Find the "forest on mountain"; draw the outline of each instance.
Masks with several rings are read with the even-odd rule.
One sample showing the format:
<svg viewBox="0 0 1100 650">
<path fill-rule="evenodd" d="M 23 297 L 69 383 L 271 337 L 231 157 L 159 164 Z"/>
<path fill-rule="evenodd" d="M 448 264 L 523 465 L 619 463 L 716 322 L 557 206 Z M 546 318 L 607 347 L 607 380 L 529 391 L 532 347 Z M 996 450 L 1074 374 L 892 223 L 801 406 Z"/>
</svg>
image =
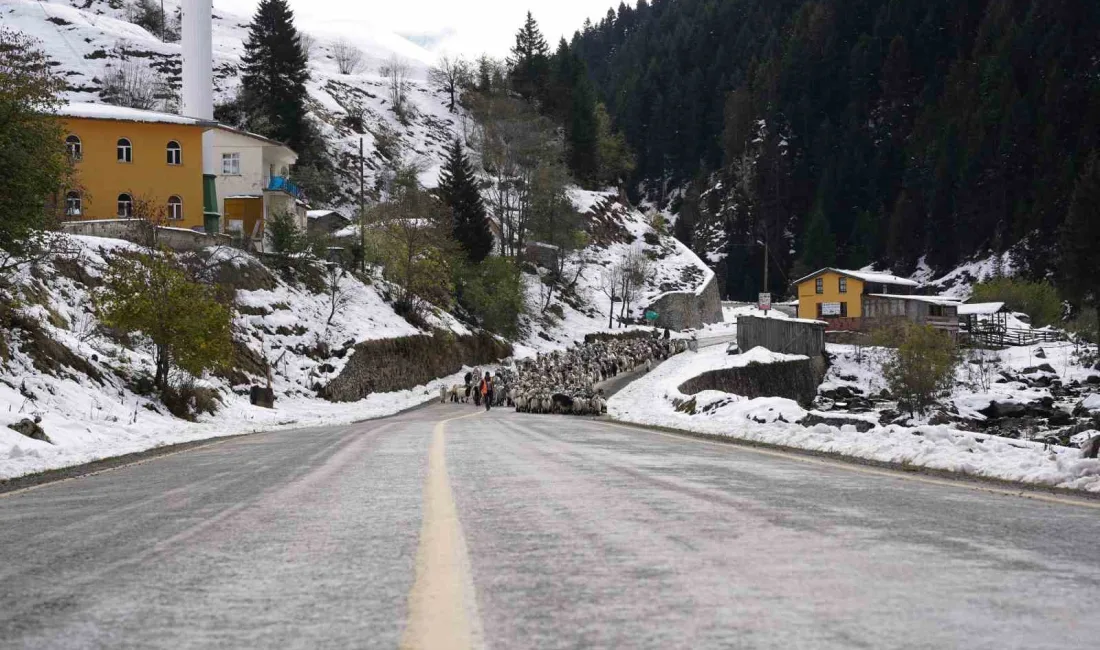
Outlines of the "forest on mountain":
<svg viewBox="0 0 1100 650">
<path fill-rule="evenodd" d="M 760 289 L 764 241 L 773 258 L 770 288 L 781 293 L 799 272 L 828 264 L 856 267 L 879 262 L 900 273 L 912 271 L 922 257 L 933 270 L 948 270 L 970 256 L 1013 249 L 1015 267 L 1028 275 L 1076 285 L 1080 269 L 1061 263 L 1066 243 L 1081 239 L 1065 227 L 1077 185 L 1096 182 L 1085 174 L 1100 142 L 1100 3 L 1063 0 L 641 0 L 634 7 L 622 4 L 597 24 L 586 23 L 569 44 L 569 54 L 583 63 L 596 94 L 637 158 L 630 185 L 655 201 L 669 200 L 679 215 L 676 234 L 718 266 L 729 295 L 746 298 Z"/>
</svg>

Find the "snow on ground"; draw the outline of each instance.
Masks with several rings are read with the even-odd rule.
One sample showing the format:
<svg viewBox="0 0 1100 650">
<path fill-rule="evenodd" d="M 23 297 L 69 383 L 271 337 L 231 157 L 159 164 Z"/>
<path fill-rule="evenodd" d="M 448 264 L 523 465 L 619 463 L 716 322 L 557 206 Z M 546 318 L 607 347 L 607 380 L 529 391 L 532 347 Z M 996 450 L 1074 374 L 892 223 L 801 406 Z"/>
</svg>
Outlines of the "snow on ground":
<svg viewBox="0 0 1100 650">
<path fill-rule="evenodd" d="M 1079 449 L 1047 445 L 957 430 L 947 426 L 877 426 L 862 434 L 852 424 L 839 427 L 822 424 L 806 427 L 793 423 L 807 413 L 794 402 L 779 398 L 750 399 L 706 390 L 698 396 L 695 416 L 676 411 L 673 400 L 687 398 L 677 389 L 683 382 L 708 370 L 724 368 L 740 362 L 719 347 L 675 356 L 610 399 L 607 411 L 612 417 L 625 422 L 666 427 L 800 449 L 832 453 L 868 460 L 957 472 L 973 476 L 1096 492 L 1100 492 L 1100 460 L 1082 459 Z M 739 357 L 764 362 L 780 360 L 772 353 L 756 349 Z"/>
<path fill-rule="evenodd" d="M 202 415 L 195 424 L 148 411 L 139 406 L 142 400 L 129 393 L 108 398 L 88 383 L 41 378 L 33 384 L 50 394 L 32 406 L 18 391 L 0 381 L 0 406 L 5 410 L 0 416 L 0 480 L 180 443 L 254 432 L 343 424 L 386 416 L 439 398 L 440 387 L 461 383 L 467 368 L 455 374 L 409 390 L 373 394 L 355 403 L 331 403 L 316 398 L 294 397 L 277 399 L 275 410 L 250 405 L 247 396 L 234 397 L 214 416 Z M 36 411 L 42 411 L 42 426 L 54 444 L 32 440 L 6 427 Z"/>
<path fill-rule="evenodd" d="M 624 332 L 633 329 L 652 329 L 636 324 L 623 329 L 617 322 L 622 304 L 615 303 L 615 326 L 613 330 L 608 327 L 609 298 L 600 290 L 600 274 L 611 265 L 619 263 L 630 254 L 648 254 L 654 258 L 650 275 L 632 302 L 629 315 L 633 319 L 641 319 L 645 308 L 669 291 L 701 291 L 713 273 L 693 252 L 673 237 L 656 233 L 642 212 L 619 204 L 614 192 L 595 192 L 573 189 L 570 195 L 576 209 L 603 224 L 613 224 L 620 229 L 621 239 L 611 242 L 595 242 L 582 251 L 567 266 L 566 275 L 570 277 L 580 269 L 574 296 L 565 301 L 558 295 L 552 302 L 552 309 L 544 312 L 545 288 L 537 276 L 524 274 L 527 302 L 533 316 L 526 320 L 527 334 L 516 346 L 516 357 L 532 356 L 537 353 L 564 349 L 594 332 Z"/>
<path fill-rule="evenodd" d="M 101 332 L 92 310 L 92 292 L 82 282 L 58 271 L 57 265 L 46 263 L 37 268 L 21 267 L 13 282 L 21 291 L 17 312 L 39 324 L 48 335 L 90 366 L 99 379 L 73 368 L 62 368 L 51 374 L 41 370 L 33 358 L 34 344 L 24 340 L 13 342 L 8 363 L 0 365 L 0 479 L 57 468 L 174 443 L 254 431 L 342 423 L 388 415 L 437 397 L 440 386 L 458 383 L 464 372 L 410 390 L 372 395 L 360 402 L 333 404 L 318 398 L 314 389 L 335 377 L 355 352 L 352 346 L 359 341 L 414 335 L 420 333 L 381 299 L 377 288 L 349 278 L 342 281 L 351 301 L 329 321 L 330 307 L 327 297 L 277 280 L 274 288 L 237 292 L 239 311 L 234 324 L 236 336 L 255 356 L 270 362 L 277 406 L 273 411 L 250 405 L 247 384 L 233 386 L 225 379 L 209 376 L 197 380 L 196 385 L 216 390 L 223 404 L 215 416 L 201 414 L 195 424 L 172 417 L 158 401 L 134 392 L 133 377 L 154 371 L 151 350 L 142 346 L 126 347 Z M 125 241 L 77 236 L 61 236 L 90 283 L 103 274 L 109 256 L 138 247 Z M 35 416 L 54 444 L 33 440 L 8 429 L 8 425 Z M 241 268 L 257 265 L 253 258 L 229 249 L 218 249 L 211 257 Z M 470 331 L 445 313 L 429 316 L 432 325 L 459 335 Z"/>
</svg>

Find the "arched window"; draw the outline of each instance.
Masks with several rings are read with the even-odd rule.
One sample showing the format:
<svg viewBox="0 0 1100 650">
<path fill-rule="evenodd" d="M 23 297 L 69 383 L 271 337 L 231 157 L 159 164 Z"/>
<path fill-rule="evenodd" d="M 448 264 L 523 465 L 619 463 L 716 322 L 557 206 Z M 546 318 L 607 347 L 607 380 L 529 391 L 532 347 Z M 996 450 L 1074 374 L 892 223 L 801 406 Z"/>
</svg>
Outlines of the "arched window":
<svg viewBox="0 0 1100 650">
<path fill-rule="evenodd" d="M 117 204 L 117 214 L 119 217 L 128 218 L 132 216 L 133 202 L 131 195 L 125 193 L 118 195 Z"/>
<path fill-rule="evenodd" d="M 182 165 L 182 152 L 180 144 L 174 140 L 167 143 L 167 165 Z"/>
<path fill-rule="evenodd" d="M 69 135 L 66 139 L 66 146 L 70 158 L 74 161 L 78 161 L 82 159 L 82 144 L 80 138 L 75 135 Z"/>
<path fill-rule="evenodd" d="M 126 138 L 122 138 L 117 141 L 116 149 L 118 162 L 131 163 L 132 161 L 132 146 L 130 141 Z"/>
<path fill-rule="evenodd" d="M 82 213 L 82 197 L 78 191 L 70 191 L 66 193 L 65 215 L 70 216 L 80 216 Z"/>
<path fill-rule="evenodd" d="M 168 220 L 182 220 L 183 216 L 182 201 L 180 197 L 173 195 L 168 200 Z"/>
</svg>

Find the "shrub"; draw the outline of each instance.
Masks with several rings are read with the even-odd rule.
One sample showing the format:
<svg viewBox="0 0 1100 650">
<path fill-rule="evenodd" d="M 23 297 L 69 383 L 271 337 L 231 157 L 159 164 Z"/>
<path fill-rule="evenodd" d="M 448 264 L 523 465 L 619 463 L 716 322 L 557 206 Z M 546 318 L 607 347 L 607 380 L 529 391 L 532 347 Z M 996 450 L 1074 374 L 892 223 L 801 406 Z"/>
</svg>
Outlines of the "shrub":
<svg viewBox="0 0 1100 650">
<path fill-rule="evenodd" d="M 1062 300 L 1056 288 L 1047 281 L 1034 282 L 1018 278 L 1000 277 L 979 283 L 974 287 L 972 302 L 1004 302 L 1009 310 L 1027 314 L 1036 328 L 1060 322 L 1062 314 Z"/>
<path fill-rule="evenodd" d="M 899 401 L 899 407 L 914 415 L 924 413 L 953 388 L 956 368 L 959 362 L 959 356 L 954 341 L 945 333 L 930 326 L 907 324 L 902 330 L 901 338 L 896 354 L 885 355 L 882 362 L 882 373 L 889 389 Z"/>
<path fill-rule="evenodd" d="M 506 337 L 513 337 L 518 334 L 519 318 L 525 307 L 524 287 L 520 271 L 516 264 L 510 259 L 490 256 L 479 264 L 465 267 L 458 271 L 457 285 L 459 303 L 486 329 Z"/>
<path fill-rule="evenodd" d="M 108 270 L 103 286 L 97 295 L 97 313 L 104 325 L 126 333 L 139 332 L 150 340 L 154 349 L 156 369 L 154 384 L 163 393 L 169 389 L 169 370 L 174 367 L 196 376 L 223 366 L 231 360 L 233 351 L 230 308 L 218 302 L 211 288 L 192 281 L 170 253 L 115 259 Z"/>
</svg>

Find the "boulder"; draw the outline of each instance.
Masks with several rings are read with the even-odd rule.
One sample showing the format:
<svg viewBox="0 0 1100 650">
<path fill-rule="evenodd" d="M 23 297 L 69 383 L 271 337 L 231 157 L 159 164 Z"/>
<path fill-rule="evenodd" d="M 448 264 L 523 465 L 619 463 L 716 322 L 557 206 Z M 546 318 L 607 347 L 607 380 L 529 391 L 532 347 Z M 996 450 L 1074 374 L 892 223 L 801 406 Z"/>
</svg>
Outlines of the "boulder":
<svg viewBox="0 0 1100 650">
<path fill-rule="evenodd" d="M 250 390 L 250 403 L 253 405 L 268 408 L 274 408 L 275 395 L 272 388 L 253 385 Z"/>
<path fill-rule="evenodd" d="M 1000 402 L 994 401 L 987 407 L 978 412 L 990 419 L 999 419 L 1009 417 L 1017 417 L 1025 414 L 1028 410 L 1028 406 L 1014 402 Z"/>
<path fill-rule="evenodd" d="M 1091 438 L 1082 445 L 1082 457 L 1089 459 L 1096 459 L 1100 453 L 1100 435 L 1096 435 Z"/>
<path fill-rule="evenodd" d="M 38 423 L 42 420 L 37 417 L 33 420 L 25 418 L 16 423 L 7 425 L 9 428 L 29 438 L 52 444 L 52 442 Z"/>
</svg>

